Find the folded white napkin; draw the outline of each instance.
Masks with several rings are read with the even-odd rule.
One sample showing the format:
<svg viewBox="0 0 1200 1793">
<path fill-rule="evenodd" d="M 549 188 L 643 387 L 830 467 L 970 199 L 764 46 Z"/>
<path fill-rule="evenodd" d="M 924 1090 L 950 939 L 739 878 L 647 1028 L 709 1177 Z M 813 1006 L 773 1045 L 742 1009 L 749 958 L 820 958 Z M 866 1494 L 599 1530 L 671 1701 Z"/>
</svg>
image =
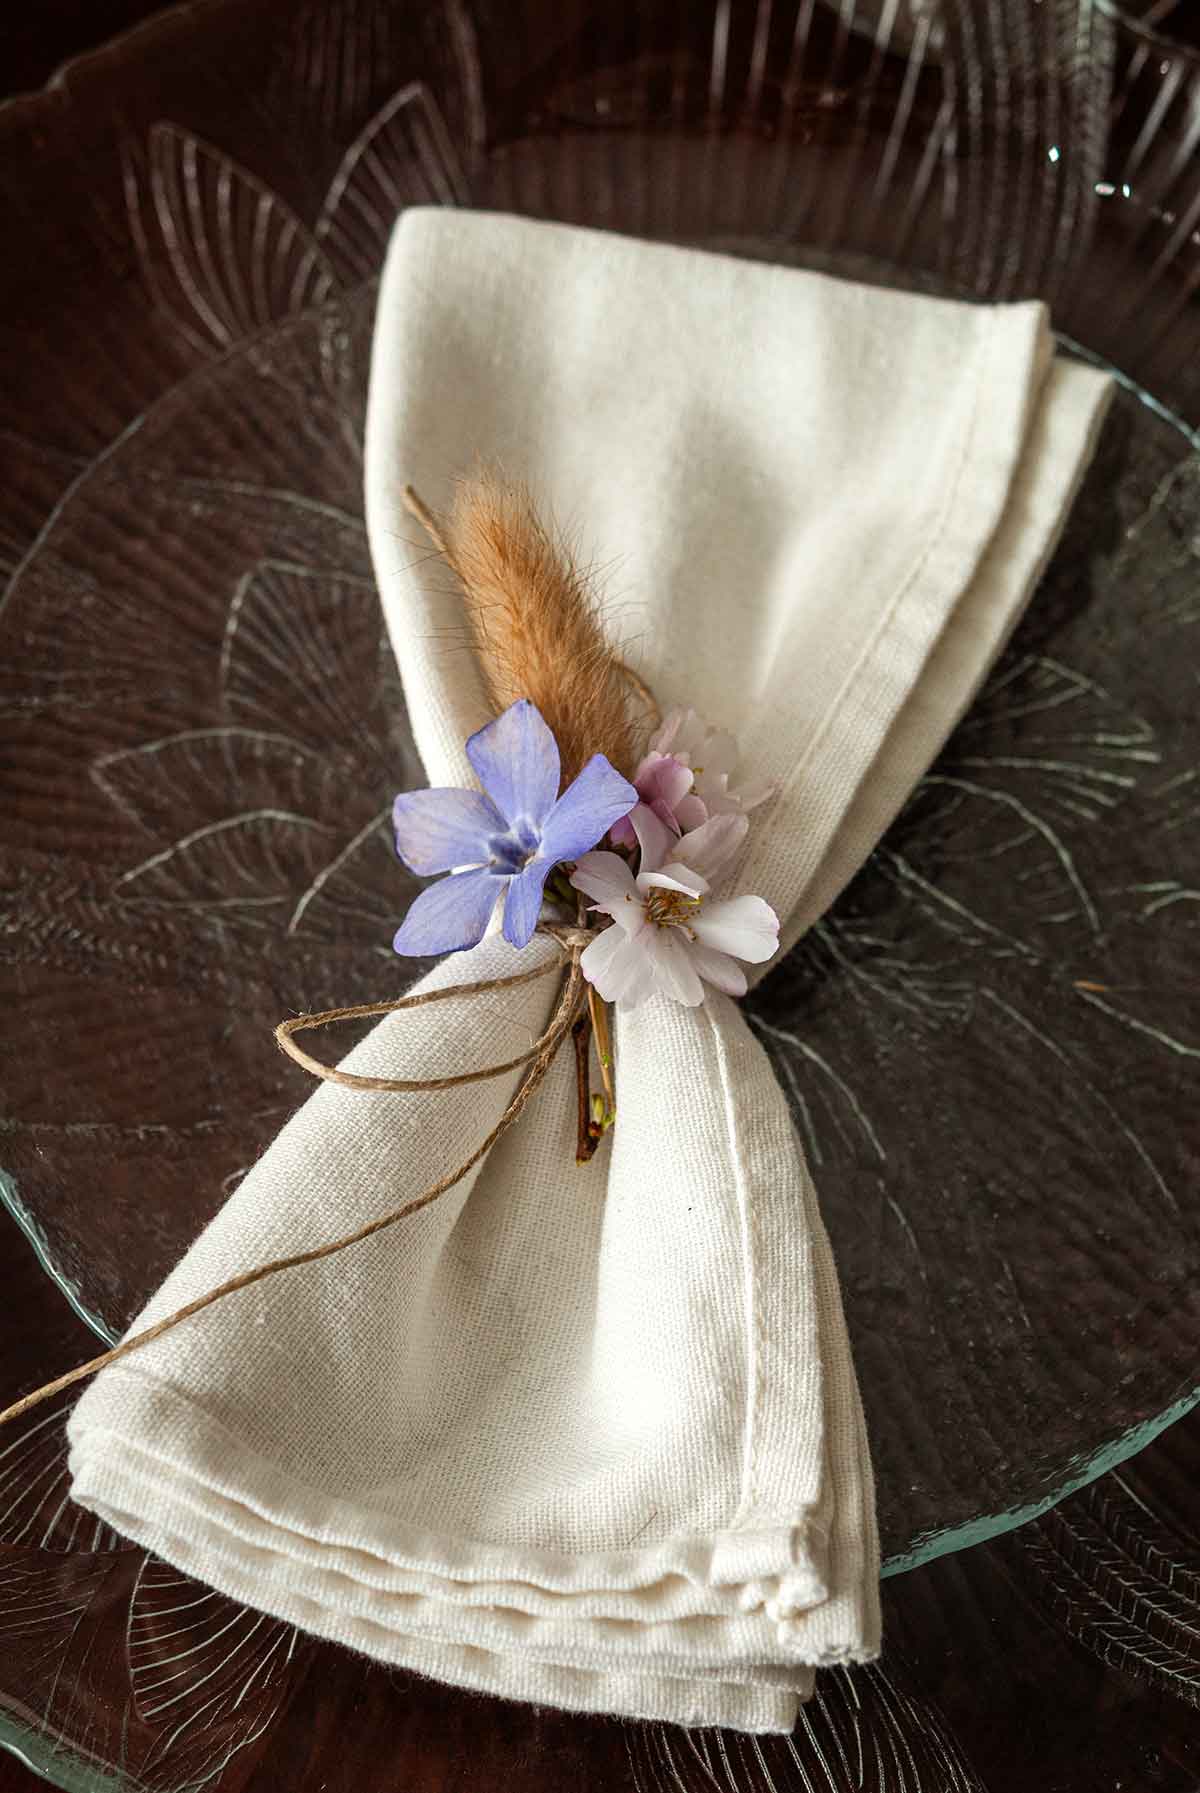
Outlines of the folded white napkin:
<svg viewBox="0 0 1200 1793">
<path fill-rule="evenodd" d="M 655 998 L 618 1020 L 618 1123 L 589 1167 L 576 1168 L 570 1053 L 482 1167 L 434 1206 L 371 1241 L 238 1294 L 98 1377 L 70 1421 L 74 1496 L 120 1530 L 224 1592 L 384 1660 L 463 1685 L 554 1706 L 786 1732 L 819 1664 L 867 1659 L 879 1649 L 878 1558 L 868 1449 L 829 1247 L 784 1097 L 734 1001 L 712 991 L 698 1010 Z M 456 475 L 483 459 L 516 478 L 606 566 L 617 632 L 663 705 L 686 704 L 739 737 L 744 775 L 778 781 L 778 795 L 755 813 L 735 885 L 770 901 L 790 942 L 824 910 L 876 841 L 974 693 L 1030 593 L 1074 494 L 1108 393 L 1103 377 L 1054 358 L 1041 306 L 966 306 L 513 218 L 414 210 L 398 225 L 379 298 L 368 435 L 367 505 L 379 585 L 430 783 L 473 784 L 462 743 L 490 716 L 451 579 L 427 554 L 399 500 L 407 480 L 437 509 Z M 489 1131 L 515 1087 L 517 1075 L 448 1092 L 398 1096 L 319 1086 L 146 1309 L 141 1325 L 249 1265 L 337 1236 L 419 1192 Z M 359 1072 L 419 1078 L 512 1056 L 545 1026 L 556 980 L 550 979 L 467 1004 L 443 1004 L 383 1021 L 345 1062 Z M 520 956 L 495 937 L 435 970 L 433 985 L 522 968 L 554 949 L 539 938 Z"/>
</svg>

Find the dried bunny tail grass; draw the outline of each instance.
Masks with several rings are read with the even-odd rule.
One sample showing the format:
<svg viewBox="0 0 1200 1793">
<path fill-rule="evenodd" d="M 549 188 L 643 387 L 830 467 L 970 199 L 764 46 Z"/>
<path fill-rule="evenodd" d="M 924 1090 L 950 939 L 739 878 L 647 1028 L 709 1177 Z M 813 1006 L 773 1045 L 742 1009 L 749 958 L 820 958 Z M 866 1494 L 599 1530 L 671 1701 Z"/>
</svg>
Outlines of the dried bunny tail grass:
<svg viewBox="0 0 1200 1793">
<path fill-rule="evenodd" d="M 459 480 L 448 516 L 438 522 L 409 490 L 405 497 L 462 583 L 472 637 L 484 671 L 489 697 L 499 712 L 523 696 L 535 703 L 558 740 L 564 781 L 569 781 L 593 753 L 601 752 L 621 771 L 629 774 L 635 761 L 634 732 L 628 711 L 631 675 L 606 642 L 595 592 L 563 543 L 542 522 L 528 490 L 485 472 Z"/>
</svg>

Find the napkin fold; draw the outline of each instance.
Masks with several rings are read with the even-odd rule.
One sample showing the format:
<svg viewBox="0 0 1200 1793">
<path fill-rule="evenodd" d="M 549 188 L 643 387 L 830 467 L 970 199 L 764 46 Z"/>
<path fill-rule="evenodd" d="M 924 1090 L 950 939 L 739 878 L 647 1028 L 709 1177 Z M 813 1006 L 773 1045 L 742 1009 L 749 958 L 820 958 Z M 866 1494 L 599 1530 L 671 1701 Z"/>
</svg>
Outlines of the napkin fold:
<svg viewBox="0 0 1200 1793">
<path fill-rule="evenodd" d="M 561 1053 L 537 1097 L 476 1171 L 429 1209 L 351 1250 L 244 1290 L 98 1376 L 70 1419 L 73 1494 L 113 1526 L 226 1594 L 381 1659 L 464 1686 L 566 1709 L 787 1732 L 820 1664 L 867 1660 L 879 1650 L 878 1553 L 869 1452 L 829 1245 L 786 1101 L 735 1002 L 713 990 L 698 1010 L 654 998 L 617 1022 L 618 1123 L 587 1168 L 575 1167 L 573 1069 Z M 1104 376 L 1055 357 L 1041 305 L 985 307 L 868 288 L 813 274 L 501 216 L 413 210 L 398 223 L 380 291 L 368 417 L 367 512 L 381 596 L 430 783 L 473 784 L 464 741 L 490 714 L 451 579 L 431 562 L 399 500 L 407 481 L 438 509 L 456 475 L 480 461 L 500 465 L 607 567 L 612 629 L 664 706 L 686 704 L 739 739 L 745 776 L 776 781 L 729 884 L 767 898 L 792 941 L 824 911 L 882 833 L 977 690 L 1031 592 L 1061 528 L 1109 395 Z M 491 1129 L 517 1084 L 517 1074 L 444 1092 L 365 1093 L 323 1084 L 307 1100 L 141 1315 L 134 1330 L 247 1266 L 330 1239 L 417 1194 Z M 385 1019 L 343 1062 L 357 1072 L 417 1079 L 513 1056 L 545 1027 L 555 979 Z M 438 966 L 429 986 L 503 974 L 557 950 L 540 937 L 521 955 L 496 936 Z"/>
</svg>

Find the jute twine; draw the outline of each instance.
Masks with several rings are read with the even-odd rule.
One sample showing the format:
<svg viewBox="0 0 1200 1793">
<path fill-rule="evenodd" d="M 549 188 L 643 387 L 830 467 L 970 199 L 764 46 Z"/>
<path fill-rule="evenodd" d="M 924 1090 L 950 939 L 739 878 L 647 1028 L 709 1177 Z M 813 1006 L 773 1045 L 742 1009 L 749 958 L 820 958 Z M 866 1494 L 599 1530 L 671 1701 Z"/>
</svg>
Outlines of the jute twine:
<svg viewBox="0 0 1200 1793">
<path fill-rule="evenodd" d="M 424 1192 L 336 1240 L 262 1264 L 233 1277 L 99 1355 L 38 1388 L 0 1412 L 0 1425 L 20 1416 L 69 1387 L 138 1350 L 228 1296 L 291 1269 L 325 1259 L 392 1226 L 437 1201 L 469 1173 L 522 1114 L 580 1016 L 589 992 L 579 964 L 582 953 L 597 931 L 540 922 L 537 932 L 554 940 L 566 958 L 561 992 L 549 1025 L 528 1051 L 504 1062 L 439 1078 L 412 1080 L 360 1075 L 324 1064 L 297 1044 L 294 1035 L 316 1028 L 406 1011 L 437 1002 L 472 997 L 529 983 L 561 968 L 554 959 L 530 971 L 421 992 L 392 1001 L 343 1007 L 286 1020 L 274 1030 L 280 1048 L 312 1075 L 347 1088 L 392 1092 L 435 1092 L 487 1080 L 527 1067 L 526 1072 L 495 1126 L 462 1163 L 430 1185 Z M 411 487 L 403 488 L 403 502 L 454 571 L 456 567 L 440 521 Z M 616 663 L 657 726 L 662 714 L 651 690 L 625 662 Z M 612 1100 L 606 1023 L 597 1030 L 606 1088 Z M 580 1066 L 580 1088 L 585 1091 L 584 1068 Z"/>
<path fill-rule="evenodd" d="M 352 1089 L 399 1092 L 439 1091 L 495 1078 L 525 1066 L 529 1067 L 496 1124 L 462 1162 L 415 1197 L 333 1241 L 256 1266 L 225 1281 L 132 1336 L 29 1393 L 0 1412 L 0 1425 L 20 1416 L 69 1387 L 129 1355 L 226 1297 L 291 1269 L 322 1260 L 375 1235 L 433 1204 L 466 1177 L 519 1117 L 543 1081 L 585 1002 L 587 988 L 580 966 L 581 953 L 595 936 L 595 930 L 541 923 L 536 931 L 556 942 L 567 962 L 555 958 L 529 971 L 414 993 L 393 1001 L 333 1009 L 284 1021 L 274 1030 L 279 1047 L 314 1077 Z M 413 1080 L 363 1076 L 324 1064 L 295 1043 L 296 1033 L 337 1023 L 413 1010 L 437 1002 L 473 997 L 526 984 L 561 969 L 563 985 L 551 1021 L 529 1050 L 509 1060 L 440 1078 Z"/>
</svg>

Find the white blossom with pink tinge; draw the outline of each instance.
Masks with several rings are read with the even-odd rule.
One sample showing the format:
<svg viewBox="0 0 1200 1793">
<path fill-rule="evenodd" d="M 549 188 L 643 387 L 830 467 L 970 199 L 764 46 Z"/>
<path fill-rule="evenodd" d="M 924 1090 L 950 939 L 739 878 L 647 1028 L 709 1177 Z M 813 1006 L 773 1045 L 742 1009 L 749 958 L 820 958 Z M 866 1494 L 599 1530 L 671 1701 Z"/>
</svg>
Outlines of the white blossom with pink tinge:
<svg viewBox="0 0 1200 1793">
<path fill-rule="evenodd" d="M 768 780 L 752 781 L 735 788 L 731 784 L 738 760 L 737 742 L 728 733 L 710 729 L 693 708 L 669 711 L 649 743 L 649 756 L 667 756 L 692 770 L 691 795 L 702 802 L 707 816 L 746 813 L 773 795 L 774 785 Z"/>
<path fill-rule="evenodd" d="M 641 864 L 636 877 L 624 857 L 605 851 L 590 851 L 578 861 L 570 883 L 591 899 L 590 907 L 610 916 L 613 922 L 585 949 L 580 968 L 604 1000 L 630 1010 L 658 991 L 689 1007 L 703 1001 L 705 983 L 736 997 L 745 993 L 748 979 L 737 960 L 756 963 L 769 959 L 778 948 L 779 918 L 764 900 L 752 894 L 712 901 L 712 883 L 739 849 L 749 826 L 744 815 L 719 814 L 679 839 L 644 803 L 633 814 L 641 851 Z"/>
<path fill-rule="evenodd" d="M 727 733 L 711 730 L 693 709 L 672 709 L 660 724 L 632 779 L 641 800 L 676 837 L 696 829 L 712 815 L 745 813 L 771 796 L 774 787 L 767 781 L 756 781 L 736 789 L 729 784 L 739 756 L 735 740 Z M 632 849 L 637 842 L 631 814 L 614 825 L 609 834 L 612 844 Z"/>
</svg>

